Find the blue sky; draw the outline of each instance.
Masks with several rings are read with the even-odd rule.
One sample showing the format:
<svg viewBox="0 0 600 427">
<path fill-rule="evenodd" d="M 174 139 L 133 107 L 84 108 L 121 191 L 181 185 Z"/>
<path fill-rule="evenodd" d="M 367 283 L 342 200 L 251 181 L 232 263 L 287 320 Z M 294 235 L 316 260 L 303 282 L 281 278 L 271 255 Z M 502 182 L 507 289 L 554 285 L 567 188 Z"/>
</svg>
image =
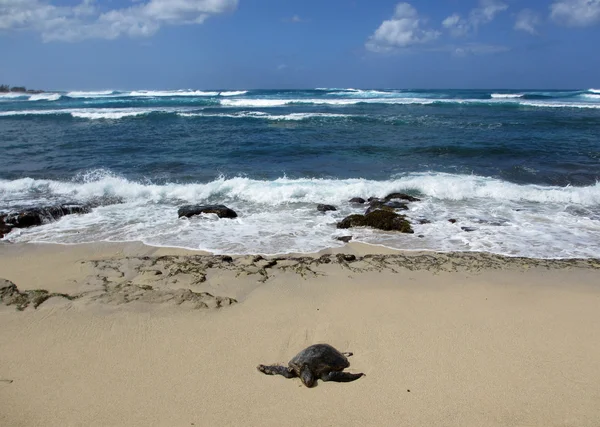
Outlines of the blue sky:
<svg viewBox="0 0 600 427">
<path fill-rule="evenodd" d="M 579 88 L 600 87 L 600 0 L 459 0 L 401 2 L 382 0 L 0 0 L 0 82 L 49 89 L 171 89 L 182 88 L 217 89 L 345 87 L 372 88 Z"/>
</svg>

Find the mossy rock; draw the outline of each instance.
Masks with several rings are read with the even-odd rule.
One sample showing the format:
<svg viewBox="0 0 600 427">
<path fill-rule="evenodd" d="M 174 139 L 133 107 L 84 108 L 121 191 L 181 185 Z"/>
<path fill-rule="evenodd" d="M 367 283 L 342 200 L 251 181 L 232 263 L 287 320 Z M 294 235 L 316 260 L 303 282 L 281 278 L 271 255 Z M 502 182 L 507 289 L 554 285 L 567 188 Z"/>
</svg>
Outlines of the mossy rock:
<svg viewBox="0 0 600 427">
<path fill-rule="evenodd" d="M 413 233 L 411 225 L 404 215 L 400 215 L 386 210 L 377 210 L 364 215 L 351 215 L 342 220 L 336 227 L 343 229 L 353 227 L 365 226 L 385 231 L 396 231 L 404 233 Z"/>
</svg>

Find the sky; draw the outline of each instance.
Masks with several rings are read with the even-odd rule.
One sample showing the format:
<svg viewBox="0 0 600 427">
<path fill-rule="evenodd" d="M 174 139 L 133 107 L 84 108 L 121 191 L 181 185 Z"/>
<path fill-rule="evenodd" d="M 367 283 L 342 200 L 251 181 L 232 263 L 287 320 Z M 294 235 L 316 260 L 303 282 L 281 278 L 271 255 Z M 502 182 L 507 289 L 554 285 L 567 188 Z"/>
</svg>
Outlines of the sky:
<svg viewBox="0 0 600 427">
<path fill-rule="evenodd" d="M 143 89 L 250 89 L 338 87 L 373 88 L 507 88 L 520 89 L 600 88 L 600 0 L 416 0 L 405 2 L 382 0 L 0 0 L 0 83 L 52 90 Z"/>
</svg>

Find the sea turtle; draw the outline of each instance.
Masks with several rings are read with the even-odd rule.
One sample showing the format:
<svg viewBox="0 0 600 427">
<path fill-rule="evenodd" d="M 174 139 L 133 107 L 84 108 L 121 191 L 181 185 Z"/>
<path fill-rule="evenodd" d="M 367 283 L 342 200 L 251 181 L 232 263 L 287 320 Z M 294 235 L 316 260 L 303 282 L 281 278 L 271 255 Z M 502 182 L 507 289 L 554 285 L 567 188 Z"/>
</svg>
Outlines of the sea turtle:
<svg viewBox="0 0 600 427">
<path fill-rule="evenodd" d="M 354 374 L 341 371 L 350 365 L 347 358 L 353 354 L 348 352 L 344 353 L 340 352 L 330 345 L 326 344 L 316 344 L 308 347 L 300 352 L 293 358 L 289 362 L 287 367 L 279 365 L 258 365 L 257 369 L 261 372 L 268 375 L 281 375 L 287 378 L 292 378 L 299 377 L 304 385 L 311 388 L 319 378 L 323 381 L 350 382 L 356 380 L 364 375 L 363 373 Z"/>
</svg>

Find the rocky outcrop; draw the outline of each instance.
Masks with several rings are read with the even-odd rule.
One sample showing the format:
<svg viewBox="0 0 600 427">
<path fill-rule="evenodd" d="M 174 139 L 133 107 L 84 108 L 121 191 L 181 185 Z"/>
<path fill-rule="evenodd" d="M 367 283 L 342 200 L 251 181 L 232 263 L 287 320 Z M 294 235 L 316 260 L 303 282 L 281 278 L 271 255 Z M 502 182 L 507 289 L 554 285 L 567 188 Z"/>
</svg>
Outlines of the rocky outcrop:
<svg viewBox="0 0 600 427">
<path fill-rule="evenodd" d="M 191 217 L 197 215 L 210 213 L 215 214 L 220 218 L 237 218 L 237 213 L 231 209 L 223 205 L 187 205 L 179 208 L 178 213 L 178 217 Z"/>
<path fill-rule="evenodd" d="M 338 236 L 337 238 L 336 236 L 336 240 L 346 243 L 350 242 L 352 240 L 352 236 Z"/>
<path fill-rule="evenodd" d="M 409 202 L 417 202 L 422 200 L 404 193 L 391 193 L 386 196 L 384 200 L 389 201 L 393 199 L 398 199 L 405 200 Z"/>
<path fill-rule="evenodd" d="M 350 198 L 349 203 L 363 204 L 366 203 L 365 199 L 358 197 L 356 197 L 351 199 Z"/>
<path fill-rule="evenodd" d="M 333 211 L 337 211 L 337 209 L 335 206 L 331 205 L 324 204 L 320 204 L 317 206 L 317 210 L 321 212 Z"/>
<path fill-rule="evenodd" d="M 396 231 L 404 233 L 413 233 L 412 227 L 404 215 L 400 215 L 394 212 L 390 212 L 385 210 L 377 210 L 365 215 L 350 215 L 337 224 L 337 228 L 344 229 L 364 226 L 378 229 L 386 231 Z"/>
<path fill-rule="evenodd" d="M 71 300 L 75 298 L 65 294 L 51 293 L 46 290 L 34 290 L 20 291 L 15 284 L 8 280 L 4 279 L 0 279 L 0 303 L 9 306 L 15 305 L 17 309 L 21 311 L 25 309 L 29 306 L 36 308 L 47 300 L 53 297 L 61 297 Z"/>
<path fill-rule="evenodd" d="M 11 231 L 12 227 L 12 226 L 6 224 L 4 220 L 5 216 L 0 216 L 0 239 L 2 238 Z"/>
<path fill-rule="evenodd" d="M 397 210 L 408 210 L 408 206 L 404 203 L 396 201 L 387 201 L 387 202 L 380 200 L 372 200 L 369 207 L 365 213 L 368 214 L 378 209 L 393 212 Z"/>
<path fill-rule="evenodd" d="M 2 227 L 19 228 L 24 228 L 42 225 L 42 224 L 55 221 L 64 216 L 74 214 L 81 214 L 88 213 L 92 210 L 89 207 L 80 205 L 71 205 L 66 204 L 62 205 L 37 208 L 32 208 L 17 212 L 8 214 L 1 218 L 0 219 L 0 235 Z"/>
</svg>

